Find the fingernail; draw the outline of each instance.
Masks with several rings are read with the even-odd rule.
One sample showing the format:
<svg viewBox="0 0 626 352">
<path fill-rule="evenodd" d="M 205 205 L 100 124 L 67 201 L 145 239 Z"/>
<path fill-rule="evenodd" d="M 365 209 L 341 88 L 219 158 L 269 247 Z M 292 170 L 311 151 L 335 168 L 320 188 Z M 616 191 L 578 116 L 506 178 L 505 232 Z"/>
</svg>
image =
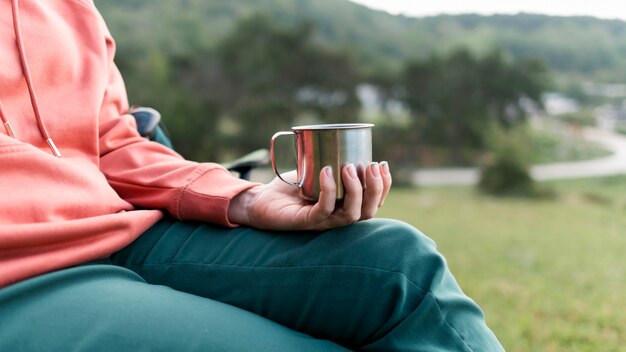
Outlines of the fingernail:
<svg viewBox="0 0 626 352">
<path fill-rule="evenodd" d="M 380 163 L 380 164 L 382 168 L 382 174 L 386 176 L 387 175 L 389 174 L 389 166 L 387 161 L 384 161 Z"/>
<path fill-rule="evenodd" d="M 371 165 L 371 171 L 374 177 L 379 177 L 380 175 L 380 171 L 377 162 L 372 162 Z"/>
<path fill-rule="evenodd" d="M 325 168 L 324 166 L 324 171 L 326 175 L 326 176 L 331 178 L 333 177 L 332 166 L 326 166 Z"/>
<path fill-rule="evenodd" d="M 357 178 L 358 177 L 356 171 L 356 170 L 353 164 L 348 164 L 347 166 L 348 170 L 348 174 L 353 178 Z"/>
</svg>

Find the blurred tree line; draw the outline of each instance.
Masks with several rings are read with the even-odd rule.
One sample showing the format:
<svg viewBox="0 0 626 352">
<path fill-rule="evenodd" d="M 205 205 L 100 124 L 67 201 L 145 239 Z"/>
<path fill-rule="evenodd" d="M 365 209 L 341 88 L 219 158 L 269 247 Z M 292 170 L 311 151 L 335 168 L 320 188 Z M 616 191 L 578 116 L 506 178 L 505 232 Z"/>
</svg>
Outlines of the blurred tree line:
<svg viewBox="0 0 626 352">
<path fill-rule="evenodd" d="M 117 63 L 124 75 L 132 104 L 152 106 L 160 110 L 173 138 L 177 150 L 187 157 L 197 160 L 224 160 L 268 145 L 270 136 L 279 129 L 285 129 L 297 123 L 316 123 L 349 122 L 357 120 L 360 106 L 355 94 L 355 88 L 360 80 L 348 54 L 326 49 L 312 42 L 314 26 L 305 22 L 292 27 L 283 27 L 272 24 L 265 16 L 251 16 L 241 22 L 213 48 L 202 47 L 182 53 L 170 53 L 161 51 L 143 52 L 137 51 L 118 56 Z"/>
<path fill-rule="evenodd" d="M 181 10 L 167 25 L 173 28 L 171 36 L 160 36 L 148 42 L 126 22 L 113 32 L 120 43 L 116 61 L 125 78 L 131 103 L 154 107 L 161 111 L 178 151 L 191 159 L 224 161 L 261 147 L 266 147 L 273 132 L 298 124 L 358 121 L 362 117 L 360 104 L 355 93 L 358 85 L 367 82 L 375 87 L 382 107 L 374 133 L 375 160 L 388 160 L 397 168 L 415 168 L 427 163 L 435 154 L 455 165 L 475 163 L 487 148 L 494 130 L 506 132 L 524 124 L 526 113 L 520 103 L 522 98 L 536 102 L 547 84 L 547 68 L 537 60 L 517 60 L 497 48 L 479 54 L 461 46 L 446 53 L 405 60 L 398 70 L 391 71 L 385 66 L 364 68 L 357 64 L 353 50 L 332 48 L 314 39 L 321 29 L 311 20 L 280 25 L 265 15 L 252 14 L 235 23 L 219 40 L 207 40 L 194 24 L 202 14 Z M 408 112 L 408 118 L 399 121 L 386 107 L 391 102 L 400 103 Z M 149 17 L 135 19 L 142 25 L 151 26 Z M 125 6 L 134 6 L 142 1 L 131 1 Z M 168 1 L 162 6 L 173 6 Z"/>
<path fill-rule="evenodd" d="M 484 55 L 494 47 L 498 47 L 516 59 L 540 58 L 558 75 L 559 83 L 578 82 L 588 80 L 618 83 L 626 78 L 626 22 L 588 17 L 564 17 L 530 14 L 482 16 L 478 15 L 443 15 L 420 18 L 395 16 L 344 0 L 172 0 L 162 1 L 140 0 L 94 0 L 126 53 L 129 45 L 183 52 L 192 39 L 195 45 L 212 46 L 230 32 L 240 19 L 261 12 L 276 24 L 293 26 L 306 20 L 316 24 L 313 42 L 327 46 L 349 48 L 358 67 L 365 71 L 375 71 L 382 67 L 397 73 L 408 59 L 425 58 L 434 53 L 446 56 L 459 47 L 466 47 L 475 54 Z"/>
</svg>

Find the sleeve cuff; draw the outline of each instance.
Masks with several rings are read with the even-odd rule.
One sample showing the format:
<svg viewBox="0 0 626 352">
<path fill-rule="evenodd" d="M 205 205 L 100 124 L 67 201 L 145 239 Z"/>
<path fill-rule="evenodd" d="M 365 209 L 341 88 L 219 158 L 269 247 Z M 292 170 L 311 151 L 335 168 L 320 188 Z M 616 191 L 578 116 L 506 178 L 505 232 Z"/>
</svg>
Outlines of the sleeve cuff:
<svg viewBox="0 0 626 352">
<path fill-rule="evenodd" d="M 229 222 L 227 214 L 229 205 L 232 199 L 240 193 L 253 187 L 260 185 L 260 183 L 251 182 L 237 178 L 225 169 L 219 166 L 215 165 L 216 166 L 200 173 L 200 176 L 188 184 L 183 190 L 178 203 L 178 210 L 175 216 L 181 220 L 194 220 L 205 221 L 230 227 L 235 227 L 239 225 Z"/>
</svg>

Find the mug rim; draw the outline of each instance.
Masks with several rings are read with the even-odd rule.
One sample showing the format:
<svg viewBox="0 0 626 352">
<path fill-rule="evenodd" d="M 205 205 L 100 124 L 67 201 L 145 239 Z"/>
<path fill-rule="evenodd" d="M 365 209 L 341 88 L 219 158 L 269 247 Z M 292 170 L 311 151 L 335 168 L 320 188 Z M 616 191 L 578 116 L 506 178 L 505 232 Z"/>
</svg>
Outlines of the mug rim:
<svg viewBox="0 0 626 352">
<path fill-rule="evenodd" d="M 326 130 L 343 129 L 347 129 L 370 128 L 376 126 L 371 123 L 338 123 L 336 124 L 319 124 L 309 125 L 295 126 L 291 129 L 295 131 L 302 130 Z"/>
</svg>

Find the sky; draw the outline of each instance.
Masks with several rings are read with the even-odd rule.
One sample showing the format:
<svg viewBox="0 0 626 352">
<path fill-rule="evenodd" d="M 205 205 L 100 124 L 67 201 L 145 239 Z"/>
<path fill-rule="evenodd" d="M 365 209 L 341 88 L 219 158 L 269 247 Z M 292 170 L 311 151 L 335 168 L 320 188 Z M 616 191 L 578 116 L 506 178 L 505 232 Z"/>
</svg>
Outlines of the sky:
<svg viewBox="0 0 626 352">
<path fill-rule="evenodd" d="M 522 1 L 500 0 L 432 0 L 428 1 L 410 0 L 349 0 L 353 2 L 362 4 L 374 9 L 382 10 L 392 14 L 400 14 L 418 17 L 435 15 L 444 13 L 448 14 L 475 13 L 487 15 L 496 13 L 511 14 L 522 12 L 564 16 L 583 15 L 609 19 L 616 19 L 626 20 L 626 0 L 528 0 Z"/>
</svg>

